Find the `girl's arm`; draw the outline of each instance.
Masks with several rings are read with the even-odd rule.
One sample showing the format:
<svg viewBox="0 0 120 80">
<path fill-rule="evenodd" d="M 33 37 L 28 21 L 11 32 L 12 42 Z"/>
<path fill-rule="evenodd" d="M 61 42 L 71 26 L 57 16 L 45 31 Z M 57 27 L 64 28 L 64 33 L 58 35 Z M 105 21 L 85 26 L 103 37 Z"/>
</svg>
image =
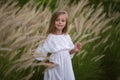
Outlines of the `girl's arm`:
<svg viewBox="0 0 120 80">
<path fill-rule="evenodd" d="M 70 55 L 71 54 L 78 52 L 81 46 L 81 43 L 77 43 L 74 48 L 70 51 Z"/>
</svg>

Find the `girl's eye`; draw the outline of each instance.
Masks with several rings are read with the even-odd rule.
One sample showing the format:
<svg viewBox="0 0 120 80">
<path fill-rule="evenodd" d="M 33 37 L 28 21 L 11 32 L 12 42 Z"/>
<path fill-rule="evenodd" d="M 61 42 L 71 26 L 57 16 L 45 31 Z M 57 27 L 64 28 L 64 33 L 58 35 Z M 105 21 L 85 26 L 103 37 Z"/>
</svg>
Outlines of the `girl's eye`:
<svg viewBox="0 0 120 80">
<path fill-rule="evenodd" d="M 61 19 L 57 19 L 54 21 L 58 21 L 65 22 L 67 20 Z"/>
<path fill-rule="evenodd" d="M 62 20 L 62 22 L 65 22 L 65 20 Z"/>
<path fill-rule="evenodd" d="M 54 20 L 57 21 L 59 21 L 59 19 Z"/>
</svg>

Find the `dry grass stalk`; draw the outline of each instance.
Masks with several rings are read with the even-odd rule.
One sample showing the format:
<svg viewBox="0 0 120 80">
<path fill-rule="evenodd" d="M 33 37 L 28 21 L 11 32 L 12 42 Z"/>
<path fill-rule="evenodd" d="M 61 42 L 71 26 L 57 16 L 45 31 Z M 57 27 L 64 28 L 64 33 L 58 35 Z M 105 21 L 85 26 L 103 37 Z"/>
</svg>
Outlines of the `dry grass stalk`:
<svg viewBox="0 0 120 80">
<path fill-rule="evenodd" d="M 36 7 L 33 7 L 33 4 L 29 3 L 28 2 L 20 11 L 18 6 L 16 9 L 15 4 L 13 4 L 8 7 L 6 6 L 9 4 L 6 4 L 2 7 L 0 9 L 0 37 L 1 35 L 0 44 L 0 50 L 3 54 L 7 54 L 8 55 L 3 55 L 1 56 L 7 57 L 12 62 L 16 62 L 16 63 L 11 69 L 6 72 L 6 76 L 15 68 L 17 67 L 16 71 L 17 70 L 25 69 L 31 66 L 34 67 L 40 65 L 47 65 L 52 66 L 51 64 L 43 63 L 37 63 L 39 64 L 34 63 L 35 59 L 32 55 L 34 52 L 35 48 L 44 40 L 47 29 L 49 24 L 49 20 L 51 16 L 51 12 L 47 6 L 44 10 L 43 12 L 41 6 L 38 11 L 36 11 Z M 105 25 L 111 20 L 105 20 L 105 16 L 104 13 L 101 17 L 100 15 L 102 12 L 102 7 L 99 7 L 97 11 L 94 12 L 92 8 L 93 7 L 88 7 L 84 8 L 84 7 L 87 3 L 87 1 L 81 0 L 82 1 L 77 4 L 79 5 L 73 5 L 70 7 L 68 7 L 68 1 L 65 1 L 63 5 L 62 2 L 60 2 L 56 10 L 63 9 L 68 11 L 70 17 L 69 20 L 71 22 L 69 25 L 70 29 L 70 33 L 73 30 L 77 30 L 71 35 L 73 40 L 73 41 L 80 42 L 84 43 L 82 44 L 85 45 L 91 43 L 100 38 L 99 34 L 102 33 L 103 33 L 111 28 L 111 26 L 105 28 Z M 81 58 L 84 58 L 88 53 L 85 49 L 81 49 L 81 51 L 76 55 L 79 56 L 81 55 L 82 53 Z M 95 48 L 99 47 L 100 44 L 102 44 L 108 40 L 109 36 L 98 44 L 96 44 L 93 48 L 94 51 L 95 49 Z M 101 56 L 97 56 L 91 60 L 97 61 L 103 57 L 104 57 L 102 54 Z M 23 55 L 15 61 L 14 60 L 18 54 L 19 54 Z M 32 73 L 27 77 L 24 79 L 29 79 L 32 75 Z M 103 29 L 104 27 L 104 31 Z"/>
</svg>

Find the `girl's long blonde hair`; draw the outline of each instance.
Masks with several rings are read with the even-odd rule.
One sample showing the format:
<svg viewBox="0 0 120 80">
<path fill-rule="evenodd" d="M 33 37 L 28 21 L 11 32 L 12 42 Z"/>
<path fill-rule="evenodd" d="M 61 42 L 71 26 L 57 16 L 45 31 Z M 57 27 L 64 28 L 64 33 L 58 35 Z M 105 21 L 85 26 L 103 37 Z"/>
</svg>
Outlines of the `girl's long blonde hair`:
<svg viewBox="0 0 120 80">
<path fill-rule="evenodd" d="M 56 28 L 55 27 L 55 21 L 59 15 L 63 14 L 66 15 L 66 24 L 62 32 L 62 33 L 66 34 L 68 30 L 68 15 L 66 11 L 58 11 L 54 13 L 51 18 L 48 30 L 47 31 L 47 35 L 51 33 L 55 33 Z"/>
</svg>

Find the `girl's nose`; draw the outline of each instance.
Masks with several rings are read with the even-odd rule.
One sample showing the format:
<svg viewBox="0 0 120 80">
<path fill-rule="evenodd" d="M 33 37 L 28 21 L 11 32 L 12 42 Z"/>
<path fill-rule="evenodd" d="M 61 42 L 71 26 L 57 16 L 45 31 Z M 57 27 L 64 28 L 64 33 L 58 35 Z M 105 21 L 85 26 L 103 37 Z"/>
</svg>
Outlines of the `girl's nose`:
<svg viewBox="0 0 120 80">
<path fill-rule="evenodd" d="M 60 19 L 59 23 L 61 24 L 62 22 Z"/>
</svg>

